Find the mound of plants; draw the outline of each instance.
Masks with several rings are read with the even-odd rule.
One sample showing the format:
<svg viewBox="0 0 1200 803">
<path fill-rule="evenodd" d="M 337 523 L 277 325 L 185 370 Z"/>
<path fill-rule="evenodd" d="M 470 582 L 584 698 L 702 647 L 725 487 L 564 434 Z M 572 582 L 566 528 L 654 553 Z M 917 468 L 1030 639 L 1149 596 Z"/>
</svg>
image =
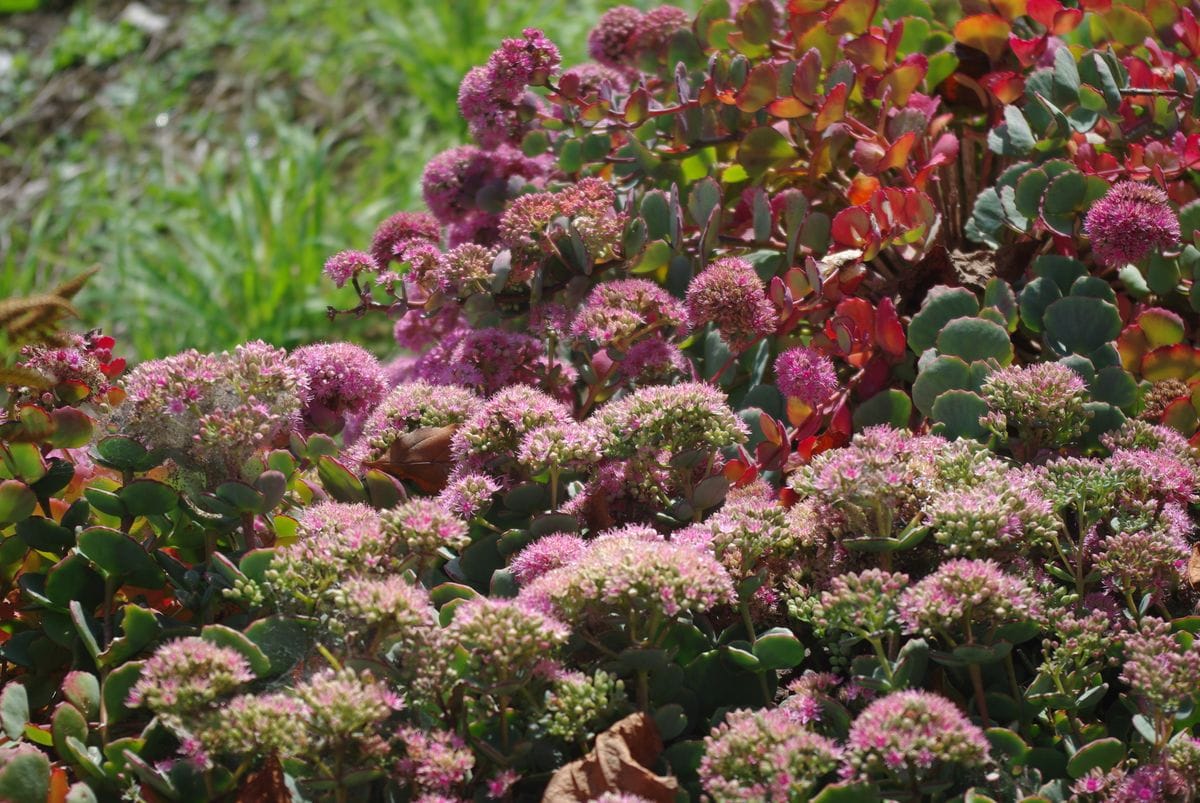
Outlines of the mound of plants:
<svg viewBox="0 0 1200 803">
<path fill-rule="evenodd" d="M 593 61 L 571 67 L 538 29 L 508 40 L 463 79 L 458 103 L 474 140 L 436 156 L 424 170 L 425 209 L 387 217 L 368 244 L 330 256 L 324 271 L 346 300 L 329 314 L 391 321 L 399 355 L 384 363 L 354 343 L 317 343 L 288 352 L 261 341 L 126 366 L 112 337 L 65 331 L 78 283 L 0 305 L 9 343 L 0 431 L 0 726 L 0 799 L 19 801 L 165 800 L 610 801 L 1186 801 L 1200 798 L 1197 504 L 1200 123 L 1197 90 L 1200 26 L 1191 7 L 1170 1 L 1016 0 L 932 6 L 924 0 L 712 0 L 699 10 L 613 8 L 587 39 Z"/>
</svg>

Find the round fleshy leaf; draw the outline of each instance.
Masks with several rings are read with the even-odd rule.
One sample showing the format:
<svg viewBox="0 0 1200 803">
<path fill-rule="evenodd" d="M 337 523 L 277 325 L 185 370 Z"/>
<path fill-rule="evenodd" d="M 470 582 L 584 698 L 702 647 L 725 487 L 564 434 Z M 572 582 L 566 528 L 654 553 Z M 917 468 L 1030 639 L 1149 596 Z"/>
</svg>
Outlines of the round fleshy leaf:
<svg viewBox="0 0 1200 803">
<path fill-rule="evenodd" d="M 122 487 L 117 495 L 131 516 L 161 515 L 170 512 L 178 505 L 179 495 L 174 489 L 164 483 L 150 479 L 137 479 Z"/>
<path fill-rule="evenodd" d="M 312 628 L 310 623 L 304 620 L 282 616 L 273 616 L 253 622 L 245 631 L 245 636 L 268 658 L 269 664 L 268 674 L 274 676 L 280 675 L 288 671 L 303 657 L 308 653 Z"/>
<path fill-rule="evenodd" d="M 907 428 L 912 410 L 912 402 L 902 390 L 889 389 L 880 392 L 858 406 L 853 415 L 853 423 L 856 430 L 877 424 L 886 424 L 896 428 Z"/>
<path fill-rule="evenodd" d="M 1094 770 L 1098 770 L 1102 773 L 1111 770 L 1125 759 L 1125 745 L 1121 740 L 1109 737 L 1091 742 L 1079 749 L 1068 762 L 1067 769 L 1072 778 L 1080 778 Z"/>
<path fill-rule="evenodd" d="M 1138 396 L 1138 384 L 1131 374 L 1119 366 L 1111 366 L 1101 370 L 1097 373 L 1094 381 L 1090 383 L 1093 398 L 1098 401 L 1106 402 L 1124 410 L 1128 410 L 1136 403 Z"/>
<path fill-rule="evenodd" d="M 234 650 L 244 657 L 252 670 L 259 677 L 267 675 L 271 668 L 271 663 L 267 655 L 245 634 L 224 625 L 208 625 L 202 629 L 200 635 L 202 639 L 216 645 Z"/>
<path fill-rule="evenodd" d="M 1072 353 L 1087 354 L 1114 340 L 1122 330 L 1120 316 L 1115 306 L 1100 299 L 1083 296 L 1070 296 L 1054 302 L 1046 308 L 1043 318 L 1045 335 L 1050 344 L 1062 354 Z"/>
<path fill-rule="evenodd" d="M 932 414 L 933 405 L 941 394 L 949 390 L 971 390 L 971 373 L 968 364 L 958 357 L 940 355 L 923 367 L 913 385 L 912 392 L 913 401 L 922 414 L 928 417 Z"/>
<path fill-rule="evenodd" d="M 995 359 L 1002 365 L 1008 365 L 1013 360 L 1013 347 L 1007 330 L 996 322 L 979 318 L 959 318 L 948 323 L 939 334 L 937 341 L 937 348 L 940 353 L 959 357 L 968 362 L 991 359 Z"/>
<path fill-rule="evenodd" d="M 94 426 L 92 419 L 85 413 L 73 407 L 62 407 L 51 412 L 51 416 L 54 426 L 54 430 L 49 443 L 57 448 L 76 448 L 86 445 L 92 437 Z"/>
<path fill-rule="evenodd" d="M 1184 397 L 1170 403 L 1165 410 L 1161 419 L 1161 423 L 1170 427 L 1189 437 L 1197 431 L 1199 421 L 1197 411 L 1190 398 Z"/>
<path fill-rule="evenodd" d="M 1179 315 L 1169 310 L 1158 308 L 1151 308 L 1144 311 L 1138 318 L 1138 324 L 1145 335 L 1151 349 L 1178 344 L 1184 339 L 1185 331 L 1184 321 Z"/>
<path fill-rule="evenodd" d="M 1140 372 L 1143 378 L 1151 382 L 1173 379 L 1188 380 L 1200 372 L 1200 350 L 1186 343 L 1181 343 L 1152 350 L 1141 359 Z"/>
<path fill-rule="evenodd" d="M 918 355 L 934 345 L 940 332 L 946 324 L 957 318 L 975 316 L 981 307 L 973 292 L 962 288 L 949 288 L 931 291 L 921 308 L 913 317 L 909 326 L 908 337 L 909 346 Z"/>
<path fill-rule="evenodd" d="M 72 671 L 66 675 L 61 685 L 63 695 L 89 719 L 94 719 L 99 716 L 100 692 L 100 685 L 97 676 L 89 672 L 79 671 Z"/>
<path fill-rule="evenodd" d="M 25 483 L 17 480 L 7 480 L 0 483 L 0 526 L 23 520 L 32 514 L 36 508 L 37 502 L 36 496 Z"/>
<path fill-rule="evenodd" d="M 0 799 L 12 803 L 45 803 L 49 797 L 51 770 L 50 761 L 42 751 L 30 745 L 20 745 L 11 749 L 0 769 Z"/>
<path fill-rule="evenodd" d="M 807 652 L 804 646 L 789 629 L 782 627 L 775 627 L 761 634 L 754 643 L 752 650 L 764 668 L 769 670 L 782 669 L 789 669 L 799 665 L 806 656 Z"/>
<path fill-rule="evenodd" d="M 1046 307 L 1063 297 L 1062 291 L 1054 280 L 1046 277 L 1038 277 L 1027 284 L 1020 294 L 1020 308 L 1021 320 L 1030 330 L 1039 333 L 1043 330 L 1043 319 Z"/>
<path fill-rule="evenodd" d="M 962 438 L 979 438 L 985 433 L 984 429 L 979 420 L 988 413 L 987 403 L 978 395 L 969 391 L 951 390 L 941 394 L 933 405 L 931 418 L 935 421 L 934 433 L 943 435 L 949 439 Z"/>
<path fill-rule="evenodd" d="M 165 577 L 160 567 L 138 542 L 123 532 L 103 527 L 91 527 L 78 535 L 78 551 L 109 578 L 144 588 L 161 588 L 165 582 Z"/>
<path fill-rule="evenodd" d="M 1086 177 L 1079 171 L 1070 171 L 1056 177 L 1047 185 L 1042 204 L 1042 222 L 1055 233 L 1065 236 L 1073 236 L 1078 213 L 1084 206 L 1088 189 Z"/>
</svg>

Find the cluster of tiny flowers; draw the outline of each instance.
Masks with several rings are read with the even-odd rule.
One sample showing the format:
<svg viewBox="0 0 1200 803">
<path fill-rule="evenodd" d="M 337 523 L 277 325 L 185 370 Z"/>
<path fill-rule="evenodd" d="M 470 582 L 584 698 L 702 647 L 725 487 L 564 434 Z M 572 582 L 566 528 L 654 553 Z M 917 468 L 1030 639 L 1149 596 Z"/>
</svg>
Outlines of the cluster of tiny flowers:
<svg viewBox="0 0 1200 803">
<path fill-rule="evenodd" d="M 1122 472 L 1116 471 L 1109 461 L 1085 458 L 1067 457 L 1053 460 L 1042 466 L 1025 470 L 1025 480 L 1058 510 L 1070 507 L 1080 510 L 1099 511 L 1110 509 L 1129 478 Z"/>
<path fill-rule="evenodd" d="M 172 357 L 143 363 L 132 371 L 125 382 L 127 397 L 120 409 L 122 431 L 148 448 L 163 448 L 185 467 L 201 469 L 212 483 L 238 475 L 244 462 L 257 450 L 272 443 L 297 425 L 309 394 L 306 377 L 287 358 L 286 352 L 258 340 L 237 347 L 232 353 L 204 354 L 191 350 Z"/>
<path fill-rule="evenodd" d="M 364 424 L 360 436 L 346 452 L 348 461 L 359 464 L 381 460 L 386 457 L 392 445 L 403 436 L 420 428 L 449 426 L 462 423 L 480 403 L 480 398 L 468 389 L 451 385 L 435 387 L 427 382 L 416 381 L 402 384 L 393 389 L 373 410 Z"/>
<path fill-rule="evenodd" d="M 355 573 L 385 571 L 393 567 L 392 542 L 384 532 L 378 514 L 366 505 L 326 502 L 313 505 L 305 509 L 298 519 L 298 537 L 295 542 L 276 551 L 265 577 L 268 585 L 282 595 L 295 599 L 307 606 L 315 605 L 327 591 L 348 576 Z"/>
<path fill-rule="evenodd" d="M 1190 395 L 1190 387 L 1183 379 L 1169 378 L 1152 382 L 1145 392 L 1143 398 L 1143 404 L 1139 419 L 1148 422 L 1158 422 L 1162 420 L 1168 409 L 1175 401 Z"/>
<path fill-rule="evenodd" d="M 916 782 L 934 779 L 943 769 L 954 767 L 968 769 L 982 766 L 988 758 L 989 744 L 982 731 L 948 700 L 936 694 L 923 691 L 900 691 L 874 701 L 855 719 L 848 736 L 845 755 L 850 775 L 867 780 L 895 779 L 899 785 L 909 787 Z"/>
<path fill-rule="evenodd" d="M 786 510 L 773 499 L 754 497 L 730 498 L 723 507 L 705 522 L 711 534 L 709 546 L 733 576 L 739 578 L 754 574 L 765 559 L 786 559 L 796 548 L 796 539 Z"/>
<path fill-rule="evenodd" d="M 584 553 L 569 564 L 542 574 L 522 589 L 520 596 L 541 608 L 556 612 L 568 621 L 574 621 L 585 611 L 610 610 L 674 615 L 683 610 L 702 612 L 733 600 L 733 583 L 724 567 L 709 553 L 687 546 L 659 540 L 648 540 L 632 534 L 615 534 L 594 541 Z"/>
<path fill-rule="evenodd" d="M 401 698 L 366 672 L 360 674 L 350 669 L 328 669 L 313 675 L 295 687 L 296 697 L 306 705 L 311 732 L 327 738 L 344 738 L 359 734 L 391 716 L 393 712 L 402 709 Z"/>
<path fill-rule="evenodd" d="M 810 730 L 786 708 L 767 710 L 739 710 L 731 712 L 704 740 L 705 752 L 698 770 L 702 786 L 715 800 L 736 800 L 754 803 L 769 803 L 773 801 L 806 800 L 822 778 L 830 774 L 838 765 L 842 752 L 833 741 Z"/>
<path fill-rule="evenodd" d="M 1195 501 L 1198 474 L 1196 461 L 1190 456 L 1180 456 L 1167 450 L 1131 449 L 1118 449 L 1111 455 L 1110 464 L 1113 470 L 1120 473 L 1124 479 L 1121 495 L 1123 499 L 1130 499 L 1142 502 L 1152 501 L 1162 504 L 1187 505 Z"/>
<path fill-rule="evenodd" d="M 518 453 L 518 461 L 534 474 L 547 468 L 566 469 L 578 469 L 596 462 L 601 458 L 601 443 L 590 427 L 576 423 L 564 424 L 548 424 L 531 431 L 523 437 Z"/>
<path fill-rule="evenodd" d="M 972 626 L 996 627 L 1004 624 L 1038 620 L 1041 616 L 1041 605 L 1034 592 L 1022 579 L 1004 572 L 993 560 L 956 559 L 944 563 L 934 572 L 904 592 L 898 602 L 900 617 L 910 631 L 926 635 L 945 634 L 955 638 L 970 632 Z"/>
<path fill-rule="evenodd" d="M 1129 419 L 1118 429 L 1108 433 L 1101 437 L 1102 444 L 1113 453 L 1122 450 L 1147 450 L 1168 453 L 1182 460 L 1195 460 L 1193 450 L 1187 439 L 1178 431 L 1166 426 L 1154 424 L 1138 419 Z"/>
<path fill-rule="evenodd" d="M 439 501 L 451 512 L 465 520 L 469 520 L 476 516 L 486 513 L 492 502 L 494 495 L 500 490 L 500 486 L 493 478 L 481 473 L 467 472 L 451 478 L 445 489 L 439 494 Z"/>
<path fill-rule="evenodd" d="M 667 329 L 686 331 L 687 315 L 682 303 L 656 284 L 642 279 L 625 279 L 597 285 L 588 296 L 572 323 L 572 334 L 576 337 L 589 340 L 597 344 L 623 346 L 654 330 Z"/>
<path fill-rule="evenodd" d="M 539 728 L 553 737 L 572 743 L 586 743 L 615 719 L 628 706 L 623 681 L 611 674 L 598 669 L 594 674 L 568 673 L 557 679 L 546 693 L 543 714 L 539 721 Z"/>
<path fill-rule="evenodd" d="M 360 621 L 369 625 L 382 625 L 390 632 L 412 633 L 425 631 L 433 626 L 435 613 L 429 596 L 423 587 L 414 584 L 401 575 L 390 575 L 383 577 L 350 577 L 331 592 L 331 599 L 342 617 Z"/>
<path fill-rule="evenodd" d="M 509 203 L 501 218 L 500 227 L 501 242 L 513 252 L 515 265 L 509 282 L 523 281 L 531 275 L 530 263 L 554 250 L 549 241 L 552 225 L 560 218 L 566 219 L 580 238 L 591 260 L 596 263 L 606 262 L 618 257 L 621 238 L 628 216 L 615 211 L 615 192 L 608 183 L 600 179 L 586 178 L 561 190 L 520 196 Z"/>
<path fill-rule="evenodd" d="M 1056 615 L 1053 633 L 1043 643 L 1043 668 L 1057 674 L 1066 674 L 1077 669 L 1082 670 L 1115 662 L 1115 658 L 1110 657 L 1116 640 L 1113 630 L 1113 622 L 1106 611 L 1093 609 L 1082 615 L 1070 611 Z"/>
<path fill-rule="evenodd" d="M 558 50 L 538 29 L 526 28 L 521 39 L 506 39 L 490 58 L 486 66 L 473 68 L 466 76 L 460 86 L 458 99 L 459 109 L 469 126 L 473 137 L 482 147 L 493 148 L 503 144 L 518 142 L 525 129 L 520 117 L 521 108 L 531 102 L 526 92 L 529 86 L 544 85 L 561 60 Z"/>
<path fill-rule="evenodd" d="M 309 713 L 303 703 L 289 693 L 272 693 L 263 695 L 239 695 L 205 716 L 193 730 L 206 751 L 211 754 L 229 754 L 241 756 L 274 754 L 284 757 L 305 753 L 309 737 L 305 725 Z"/>
<path fill-rule="evenodd" d="M 455 433 L 452 445 L 456 460 L 469 462 L 468 470 L 486 468 L 489 463 L 511 461 L 526 434 L 540 427 L 552 424 L 569 424 L 572 420 L 569 410 L 563 403 L 532 387 L 524 385 L 514 385 L 502 389 L 481 405 L 475 404 L 473 413 Z"/>
<path fill-rule="evenodd" d="M 545 176 L 548 166 L 546 159 L 526 157 L 519 149 L 503 144 L 493 149 L 483 149 L 470 145 L 457 146 L 438 154 L 427 164 L 422 177 L 423 197 L 428 208 L 447 229 L 450 248 L 470 243 L 482 248 L 493 245 L 498 240 L 500 215 L 496 209 L 509 193 L 510 181 L 538 183 Z"/>
<path fill-rule="evenodd" d="M 1072 369 L 1060 363 L 1047 362 L 1024 366 L 1011 366 L 992 373 L 984 382 L 981 393 L 987 402 L 990 412 L 986 418 L 988 426 L 1004 438 L 1014 428 L 1023 441 L 1033 441 L 1042 446 L 1057 447 L 1074 441 L 1085 431 L 1091 415 L 1085 406 L 1089 396 L 1083 379 Z"/>
<path fill-rule="evenodd" d="M 452 333 L 419 358 L 413 367 L 412 377 L 436 385 L 454 385 L 466 387 L 486 396 L 514 384 L 539 384 L 548 367 L 543 341 L 531 335 L 494 328 L 478 329 L 460 329 Z"/>
<path fill-rule="evenodd" d="M 1180 243 L 1180 224 L 1165 192 L 1151 185 L 1128 181 L 1123 181 L 1113 186 L 1106 195 L 1092 205 L 1083 223 L 1083 233 L 1090 238 L 1094 257 L 1102 265 L 1114 268 L 1138 262 L 1152 254 L 1172 249 Z"/>
<path fill-rule="evenodd" d="M 858 573 L 846 573 L 833 578 L 807 617 L 821 631 L 839 630 L 863 636 L 873 636 L 890 627 L 896 617 L 898 597 L 910 583 L 907 574 L 889 572 L 877 569 L 869 569 Z"/>
<path fill-rule="evenodd" d="M 809 347 L 793 347 L 781 353 L 775 361 L 776 383 L 778 388 L 785 397 L 798 399 L 811 407 L 819 407 L 834 398 L 840 388 L 834 363 L 827 356 Z"/>
<path fill-rule="evenodd" d="M 716 450 L 742 442 L 748 433 L 745 423 L 733 413 L 723 393 L 707 383 L 690 382 L 672 386 L 653 386 L 641 388 L 618 400 L 607 404 L 598 411 L 597 423 L 603 433 L 606 452 L 612 456 L 628 456 L 642 450 L 665 451 L 675 454 L 693 449 Z"/>
<path fill-rule="evenodd" d="M 333 434 L 341 430 L 347 421 L 362 419 L 381 401 L 387 389 L 387 380 L 377 359 L 360 346 L 348 343 L 326 343 L 301 347 L 293 352 L 292 359 L 298 370 L 306 379 L 310 395 L 302 411 L 305 423 L 310 429 Z"/>
<path fill-rule="evenodd" d="M 187 637 L 168 642 L 157 649 L 142 667 L 140 678 L 130 691 L 127 702 L 130 707 L 144 706 L 161 715 L 181 716 L 202 708 L 255 678 L 245 657 L 233 649 L 220 646 L 198 637 Z"/>
<path fill-rule="evenodd" d="M 431 276 L 432 281 L 438 291 L 454 297 L 465 298 L 475 293 L 484 292 L 488 287 L 492 279 L 492 266 L 495 259 L 495 253 L 488 248 L 474 243 L 463 243 L 440 256 Z"/>
<path fill-rule="evenodd" d="M 848 529 L 856 534 L 890 536 L 894 517 L 909 520 L 917 512 L 918 490 L 929 483 L 921 481 L 933 470 L 933 461 L 928 454 L 946 443 L 936 435 L 917 438 L 904 431 L 877 425 L 856 434 L 848 446 L 820 453 L 809 465 L 792 475 L 789 485 L 803 498 L 809 498 L 846 516 Z"/>
<path fill-rule="evenodd" d="M 951 489 L 933 494 L 925 505 L 926 521 L 937 541 L 945 546 L 949 555 L 957 557 L 984 557 L 1017 552 L 1029 546 L 1049 543 L 1055 536 L 1060 522 L 1051 504 L 1034 491 L 1024 487 L 1018 482 L 1006 486 Z"/>
<path fill-rule="evenodd" d="M 1114 533 L 1105 538 L 1100 552 L 1095 558 L 1096 568 L 1103 572 L 1105 583 L 1120 592 L 1131 595 L 1151 593 L 1161 600 L 1163 595 L 1176 587 L 1181 579 L 1181 569 L 1185 566 L 1192 551 L 1190 545 L 1177 535 L 1158 529 Z"/>
<path fill-rule="evenodd" d="M 774 332 L 777 325 L 777 311 L 767 296 L 761 280 L 751 264 L 740 258 L 728 257 L 714 261 L 690 282 L 686 295 L 686 305 L 691 326 L 698 329 L 710 323 L 714 325 L 734 352 L 742 352 L 759 339 Z"/>
<path fill-rule="evenodd" d="M 109 393 L 111 380 L 121 373 L 125 366 L 124 359 L 113 359 L 111 350 L 115 344 L 113 337 L 69 334 L 64 345 L 28 345 L 21 348 L 18 366 L 42 374 L 55 386 L 72 385 L 76 391 L 71 394 L 79 400 L 99 400 Z"/>
<path fill-rule="evenodd" d="M 454 617 L 443 633 L 445 642 L 469 653 L 472 659 L 469 670 L 474 683 L 485 690 L 510 682 L 528 679 L 556 649 L 565 643 L 570 634 L 570 628 L 551 615 L 533 607 L 522 600 L 477 597 L 463 603 L 454 610 Z"/>
<path fill-rule="evenodd" d="M 691 366 L 687 358 L 676 345 L 657 335 L 652 335 L 637 342 L 631 346 L 619 363 L 619 371 L 622 377 L 631 382 L 642 385 L 668 382 L 677 376 L 689 375 Z"/>
<path fill-rule="evenodd" d="M 339 289 L 361 274 L 376 274 L 379 270 L 379 266 L 371 254 L 356 250 L 343 250 L 329 257 L 324 264 L 324 273 Z"/>
<path fill-rule="evenodd" d="M 1200 646 L 1184 647 L 1173 634 L 1170 623 L 1154 617 L 1147 617 L 1142 620 L 1138 629 L 1126 635 L 1124 642 L 1125 661 L 1120 679 L 1131 687 L 1133 692 L 1157 711 L 1173 713 L 1182 709 L 1195 697 L 1200 686 Z"/>
<path fill-rule="evenodd" d="M 397 769 L 412 788 L 425 792 L 449 793 L 467 782 L 475 763 L 474 756 L 461 737 L 454 733 L 411 727 L 401 727 L 397 733 L 404 745 L 404 757 L 397 762 Z"/>
<path fill-rule="evenodd" d="M 608 10 L 600 19 L 588 38 L 588 51 L 590 56 L 601 64 L 612 68 L 630 70 L 635 69 L 643 58 L 657 58 L 665 48 L 671 37 L 677 30 L 688 27 L 691 23 L 691 16 L 684 10 L 674 6 L 664 5 L 646 12 L 630 6 L 621 6 Z"/>
<path fill-rule="evenodd" d="M 370 250 L 370 255 L 377 270 L 383 270 L 400 255 L 405 245 L 414 241 L 435 244 L 439 242 L 441 235 L 440 228 L 436 219 L 427 213 L 402 211 L 390 216 L 380 223 L 373 234 Z"/>
<path fill-rule="evenodd" d="M 538 539 L 521 550 L 509 564 L 509 568 L 519 584 L 526 585 L 550 571 L 567 565 L 582 556 L 587 548 L 587 543 L 579 536 L 563 533 L 554 533 Z"/>
<path fill-rule="evenodd" d="M 438 500 L 429 498 L 413 498 L 394 508 L 382 512 L 380 518 L 384 530 L 401 553 L 431 557 L 446 549 L 458 551 L 469 545 L 471 541 L 467 522 L 447 511 Z"/>
</svg>

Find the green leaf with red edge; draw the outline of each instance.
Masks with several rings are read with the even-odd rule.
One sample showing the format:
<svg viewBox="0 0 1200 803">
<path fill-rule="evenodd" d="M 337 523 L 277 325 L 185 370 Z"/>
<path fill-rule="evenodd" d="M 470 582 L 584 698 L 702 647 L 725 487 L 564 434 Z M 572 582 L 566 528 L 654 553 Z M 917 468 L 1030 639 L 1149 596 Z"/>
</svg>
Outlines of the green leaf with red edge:
<svg viewBox="0 0 1200 803">
<path fill-rule="evenodd" d="M 817 104 L 820 77 L 822 66 L 822 59 L 820 53 L 815 49 L 810 49 L 797 62 L 791 83 L 792 94 L 799 100 L 808 106 L 813 106 Z"/>
<path fill-rule="evenodd" d="M 832 36 L 839 37 L 845 34 L 861 34 L 867 30 L 878 7 L 878 0 L 842 0 L 835 5 L 826 21 L 825 28 L 827 33 Z"/>
<path fill-rule="evenodd" d="M 1154 382 L 1170 379 L 1186 380 L 1200 372 L 1200 350 L 1186 343 L 1181 343 L 1152 350 L 1141 359 L 1140 371 L 1142 378 Z"/>
<path fill-rule="evenodd" d="M 1180 432 L 1186 436 L 1190 436 L 1197 430 L 1198 422 L 1197 411 L 1190 398 L 1185 397 L 1174 401 L 1167 406 L 1161 418 L 1161 423 L 1170 427 Z"/>
<path fill-rule="evenodd" d="M 965 17 L 957 22 L 954 28 L 954 36 L 958 42 L 986 53 L 994 61 L 999 61 L 1008 48 L 1008 38 L 1012 27 L 1002 18 L 993 14 L 978 14 Z"/>
<path fill-rule="evenodd" d="M 885 89 L 890 89 L 892 102 L 897 106 L 902 107 L 907 103 L 912 93 L 920 86 L 928 71 L 929 62 L 925 56 L 920 54 L 913 54 L 905 59 L 899 66 L 889 72 L 880 83 L 878 91 L 880 95 Z"/>
<path fill-rule="evenodd" d="M 3 459 L 4 467 L 8 476 L 21 480 L 31 485 L 46 475 L 48 468 L 46 461 L 42 457 L 40 448 L 36 444 L 25 442 L 9 443 L 6 447 L 0 446 L 0 455 Z"/>
<path fill-rule="evenodd" d="M 1167 309 L 1154 307 L 1145 310 L 1138 318 L 1138 325 L 1145 335 L 1146 340 L 1151 349 L 1174 345 L 1182 342 L 1185 334 L 1185 327 L 1183 319 L 1177 314 Z"/>
<path fill-rule="evenodd" d="M 7 480 L 0 483 L 0 526 L 23 520 L 33 513 L 37 504 L 36 497 L 26 484 L 17 480 Z"/>
<path fill-rule="evenodd" d="M 56 408 L 50 415 L 55 429 L 49 439 L 49 443 L 56 448 L 76 448 L 86 445 L 91 439 L 94 429 L 94 422 L 87 414 L 75 408 L 70 407 Z"/>
<path fill-rule="evenodd" d="M 831 234 L 835 242 L 839 245 L 861 249 L 865 252 L 873 245 L 877 245 L 879 241 L 879 233 L 873 217 L 865 207 L 857 206 L 852 206 L 839 211 L 832 221 Z"/>
<path fill-rule="evenodd" d="M 838 84 L 828 92 L 817 116 L 814 126 L 815 131 L 822 132 L 831 125 L 844 119 L 848 90 L 847 84 Z"/>
<path fill-rule="evenodd" d="M 794 158 L 796 154 L 795 148 L 784 135 L 774 128 L 767 126 L 762 126 L 749 130 L 738 147 L 737 160 L 751 176 L 760 175 L 770 168 Z"/>
<path fill-rule="evenodd" d="M 776 97 L 778 82 L 778 68 L 776 64 L 771 62 L 765 62 L 757 65 L 752 69 L 745 83 L 737 95 L 736 105 L 739 110 L 746 113 L 756 112 L 771 103 Z"/>
<path fill-rule="evenodd" d="M 1107 28 L 1112 39 L 1121 45 L 1132 46 L 1139 45 L 1146 39 L 1154 36 L 1154 28 L 1150 20 L 1134 9 L 1126 5 L 1114 4 L 1109 10 L 1101 15 L 1102 20 Z"/>
</svg>

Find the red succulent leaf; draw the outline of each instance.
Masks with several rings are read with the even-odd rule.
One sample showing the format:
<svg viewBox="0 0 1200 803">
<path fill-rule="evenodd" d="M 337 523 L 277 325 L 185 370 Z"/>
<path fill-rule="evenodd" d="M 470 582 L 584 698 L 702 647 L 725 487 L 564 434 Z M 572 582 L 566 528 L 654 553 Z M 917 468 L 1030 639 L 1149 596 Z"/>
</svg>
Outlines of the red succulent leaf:
<svg viewBox="0 0 1200 803">
<path fill-rule="evenodd" d="M 1044 35 L 1035 39 L 1026 40 L 1010 34 L 1008 41 L 1008 46 L 1016 56 L 1022 67 L 1032 67 L 1045 52 L 1048 44 L 1048 35 Z"/>
</svg>

